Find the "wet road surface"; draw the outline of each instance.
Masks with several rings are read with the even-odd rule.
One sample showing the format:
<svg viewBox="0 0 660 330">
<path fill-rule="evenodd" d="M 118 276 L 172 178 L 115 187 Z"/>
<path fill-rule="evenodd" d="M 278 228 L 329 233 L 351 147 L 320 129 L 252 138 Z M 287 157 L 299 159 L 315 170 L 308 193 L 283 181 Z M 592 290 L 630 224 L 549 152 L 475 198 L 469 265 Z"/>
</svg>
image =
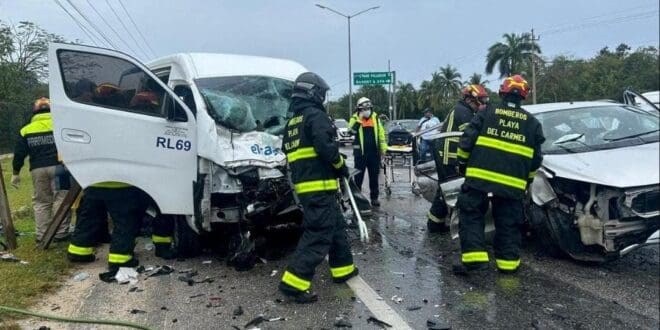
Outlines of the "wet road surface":
<svg viewBox="0 0 660 330">
<path fill-rule="evenodd" d="M 522 255 L 523 266 L 517 275 L 503 275 L 496 272 L 493 264 L 488 270 L 465 277 L 457 277 L 451 273 L 452 258 L 459 251 L 447 234 L 427 234 L 425 215 L 430 204 L 421 197 L 413 196 L 405 183 L 396 183 L 391 198 L 381 197 L 381 209 L 366 217 L 372 238 L 368 244 L 361 244 L 356 230 L 349 230 L 349 237 L 353 242 L 353 250 L 361 278 L 380 296 L 379 303 L 387 303 L 411 329 L 427 329 L 427 321 L 435 322 L 437 328 L 468 329 L 624 329 L 659 329 L 659 253 L 656 247 L 640 249 L 620 260 L 603 265 L 586 265 L 567 260 L 540 257 L 534 248 L 526 247 Z M 169 262 L 176 270 L 173 274 L 143 279 L 135 286 L 102 283 L 95 276 L 103 268 L 103 257 L 94 264 L 80 267 L 81 271 L 89 271 L 92 277 L 82 282 L 69 281 L 61 291 L 37 307 L 47 312 L 59 301 L 72 301 L 68 314 L 104 318 L 128 320 L 160 329 L 243 329 L 248 322 L 261 314 L 268 318 L 282 318 L 286 320 L 260 323 L 260 329 L 332 329 L 340 316 L 356 329 L 377 329 L 382 328 L 367 321 L 374 313 L 349 286 L 332 284 L 326 262 L 319 267 L 312 286 L 319 295 L 320 301 L 310 305 L 300 305 L 284 302 L 276 289 L 287 258 L 258 265 L 248 272 L 237 272 L 208 254 L 199 258 Z M 137 254 L 143 265 L 163 264 L 162 260 L 153 257 L 153 251 L 144 251 L 145 239 L 138 244 Z M 190 285 L 178 279 L 179 271 L 193 268 L 199 273 L 193 278 L 199 282 L 208 277 L 207 282 Z M 46 322 L 32 320 L 23 323 L 28 328 L 36 328 Z M 48 323 L 52 329 L 69 328 L 68 325 Z M 75 329 L 86 329 L 90 326 L 70 326 Z M 244 314 L 234 313 L 240 305 Z"/>
</svg>

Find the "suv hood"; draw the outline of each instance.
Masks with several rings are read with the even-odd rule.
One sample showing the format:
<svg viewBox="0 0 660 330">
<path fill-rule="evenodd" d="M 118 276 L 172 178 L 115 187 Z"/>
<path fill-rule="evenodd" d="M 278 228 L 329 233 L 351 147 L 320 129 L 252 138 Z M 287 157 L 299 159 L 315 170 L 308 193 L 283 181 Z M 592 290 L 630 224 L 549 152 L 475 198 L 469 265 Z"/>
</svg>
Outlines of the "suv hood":
<svg viewBox="0 0 660 330">
<path fill-rule="evenodd" d="M 543 166 L 553 172 L 553 176 L 614 187 L 624 188 L 657 184 L 660 180 L 658 171 L 660 163 L 659 157 L 660 143 L 655 142 L 641 145 L 613 149 L 571 154 L 551 155 L 544 155 Z"/>
</svg>

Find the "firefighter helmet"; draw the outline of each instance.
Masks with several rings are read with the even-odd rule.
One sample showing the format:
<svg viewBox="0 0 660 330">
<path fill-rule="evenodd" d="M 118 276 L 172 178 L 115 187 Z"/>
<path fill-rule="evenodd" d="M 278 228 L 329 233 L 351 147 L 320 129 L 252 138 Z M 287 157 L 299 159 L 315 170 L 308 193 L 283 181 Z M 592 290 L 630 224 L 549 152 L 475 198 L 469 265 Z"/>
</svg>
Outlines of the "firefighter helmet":
<svg viewBox="0 0 660 330">
<path fill-rule="evenodd" d="M 325 100 L 327 92 L 330 88 L 326 82 L 317 74 L 310 72 L 306 72 L 299 75 L 296 79 L 293 87 L 292 98 L 302 98 L 322 105 Z"/>
<path fill-rule="evenodd" d="M 370 99 L 366 97 L 362 97 L 358 99 L 357 104 L 357 109 L 361 110 L 372 109 L 373 107 L 372 103 Z"/>
<path fill-rule="evenodd" d="M 499 94 L 511 94 L 520 96 L 524 100 L 528 94 L 530 89 L 527 81 L 520 75 L 513 75 L 515 76 L 508 77 L 504 79 L 500 87 Z"/>
</svg>

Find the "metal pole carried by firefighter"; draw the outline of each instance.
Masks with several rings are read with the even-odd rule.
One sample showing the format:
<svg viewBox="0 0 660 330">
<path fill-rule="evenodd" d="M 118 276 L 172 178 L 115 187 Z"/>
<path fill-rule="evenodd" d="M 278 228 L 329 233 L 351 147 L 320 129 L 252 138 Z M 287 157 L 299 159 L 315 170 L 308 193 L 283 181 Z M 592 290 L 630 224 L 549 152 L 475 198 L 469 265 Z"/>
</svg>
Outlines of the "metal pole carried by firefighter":
<svg viewBox="0 0 660 330">
<path fill-rule="evenodd" d="M 484 229 L 484 219 L 490 200 L 496 231 L 494 241 L 494 254 L 497 268 L 500 272 L 509 273 L 516 272 L 520 265 L 521 226 L 523 219 L 523 201 L 526 191 L 542 161 L 541 145 L 545 140 L 540 122 L 521 107 L 521 101 L 525 99 L 529 91 L 529 85 L 520 74 L 504 79 L 499 91 L 502 101 L 499 105 L 490 105 L 484 110 L 477 113 L 465 129 L 460 141 L 457 152 L 459 173 L 466 177 L 457 201 L 460 222 L 461 260 L 452 267 L 455 273 L 464 274 L 470 271 L 488 268 L 489 257 L 486 249 Z"/>
<path fill-rule="evenodd" d="M 344 218 L 336 197 L 339 177 L 345 178 L 349 177 L 349 171 L 335 141 L 335 132 L 323 105 L 329 87 L 323 79 L 314 73 L 308 72 L 299 75 L 294 84 L 291 104 L 289 110 L 293 115 L 286 125 L 282 148 L 287 156 L 293 185 L 302 205 L 304 214 L 303 226 L 304 231 L 290 262 L 285 271 L 279 285 L 279 291 L 297 303 L 310 303 L 317 300 L 317 295 L 311 292 L 311 283 L 316 268 L 328 254 L 331 273 L 334 283 L 343 283 L 359 273 L 354 264 L 350 247 L 346 236 Z"/>
</svg>

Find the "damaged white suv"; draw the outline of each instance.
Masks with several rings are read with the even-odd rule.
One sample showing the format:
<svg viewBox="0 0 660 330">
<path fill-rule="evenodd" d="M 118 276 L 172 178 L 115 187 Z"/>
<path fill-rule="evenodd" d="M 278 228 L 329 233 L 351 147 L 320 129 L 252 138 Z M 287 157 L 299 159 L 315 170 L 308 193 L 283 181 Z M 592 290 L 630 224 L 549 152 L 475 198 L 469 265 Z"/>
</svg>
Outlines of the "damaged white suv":
<svg viewBox="0 0 660 330">
<path fill-rule="evenodd" d="M 659 116 L 634 106 L 607 102 L 573 102 L 523 106 L 542 123 L 546 141 L 543 145 L 544 161 L 528 191 L 530 198 L 526 204 L 526 221 L 532 232 L 536 234 L 533 239 L 541 243 L 545 251 L 552 255 L 567 254 L 574 259 L 588 261 L 604 261 L 617 258 L 645 244 L 658 243 L 658 229 L 660 224 L 659 145 Z M 419 173 L 419 184 L 426 199 L 431 200 L 437 183 L 428 177 L 432 164 L 416 168 Z M 459 178 L 442 183 L 447 203 L 453 208 L 463 179 Z M 452 209 L 451 220 L 454 235 L 458 224 L 457 212 Z M 486 231 L 494 230 L 491 223 Z"/>
</svg>

